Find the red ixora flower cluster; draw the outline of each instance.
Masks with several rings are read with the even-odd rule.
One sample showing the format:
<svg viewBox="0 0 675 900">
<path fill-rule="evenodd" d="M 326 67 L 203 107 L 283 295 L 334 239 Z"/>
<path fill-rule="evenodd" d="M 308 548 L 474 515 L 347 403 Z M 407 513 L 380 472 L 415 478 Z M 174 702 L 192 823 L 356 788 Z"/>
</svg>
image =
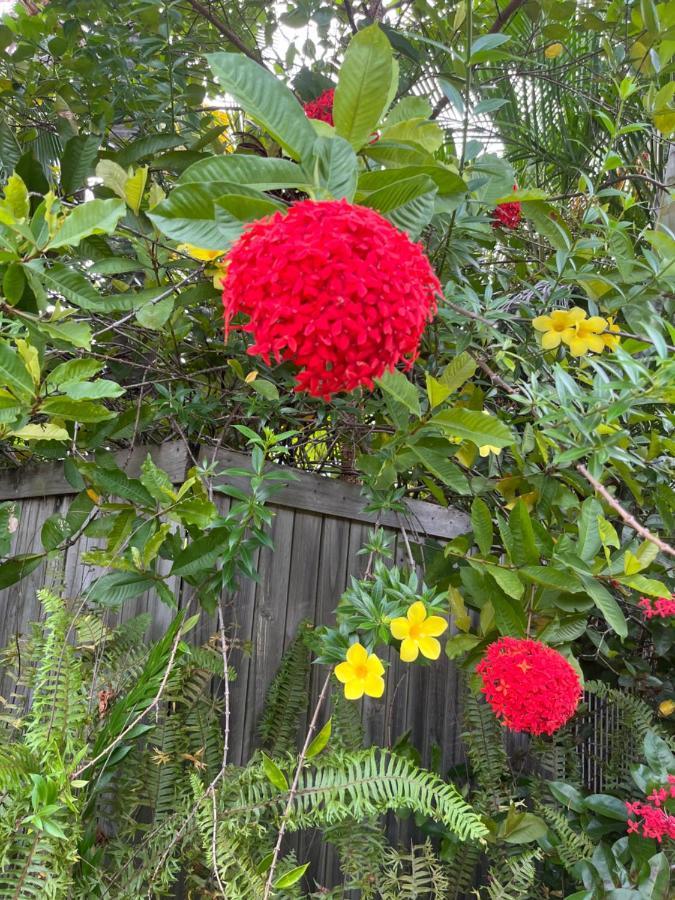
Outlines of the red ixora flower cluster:
<svg viewBox="0 0 675 900">
<path fill-rule="evenodd" d="M 373 386 L 373 380 L 402 362 L 409 369 L 415 360 L 422 331 L 434 313 L 441 286 L 420 246 L 373 210 L 343 201 L 302 201 L 293 205 L 286 214 L 279 213 L 251 224 L 228 253 L 223 296 L 226 331 L 233 316 L 240 312 L 250 317 L 243 328 L 255 338 L 247 353 L 261 356 L 269 364 L 271 359 L 293 362 L 299 369 L 296 388 L 325 399 L 338 392 Z"/>
<path fill-rule="evenodd" d="M 675 816 L 669 814 L 662 806 L 669 800 L 675 798 L 675 775 L 668 775 L 668 788 L 658 788 L 645 798 L 647 802 L 626 802 L 626 809 L 629 817 L 628 822 L 628 833 L 636 833 L 648 838 L 656 839 L 660 844 L 665 836 L 675 840 Z"/>
<path fill-rule="evenodd" d="M 638 604 L 644 611 L 645 618 L 650 619 L 655 617 L 664 618 L 675 616 L 675 594 L 672 594 L 670 598 L 659 598 L 654 601 L 650 598 L 646 597 L 641 597 Z"/>
<path fill-rule="evenodd" d="M 486 654 L 476 670 L 483 680 L 482 691 L 496 715 L 509 729 L 536 734 L 551 734 L 567 722 L 576 711 L 582 692 L 579 676 L 572 666 L 559 652 L 536 640 L 502 637 L 488 647 Z"/>
<path fill-rule="evenodd" d="M 311 119 L 316 119 L 327 123 L 332 126 L 334 123 L 333 119 L 334 87 L 326 90 L 316 98 L 304 104 L 303 106 L 306 116 Z"/>
<path fill-rule="evenodd" d="M 522 218 L 521 209 L 521 204 L 516 201 L 499 204 L 493 211 L 491 224 L 493 228 L 501 227 L 509 229 L 516 229 Z M 513 191 L 517 190 L 517 185 L 513 185 Z"/>
</svg>

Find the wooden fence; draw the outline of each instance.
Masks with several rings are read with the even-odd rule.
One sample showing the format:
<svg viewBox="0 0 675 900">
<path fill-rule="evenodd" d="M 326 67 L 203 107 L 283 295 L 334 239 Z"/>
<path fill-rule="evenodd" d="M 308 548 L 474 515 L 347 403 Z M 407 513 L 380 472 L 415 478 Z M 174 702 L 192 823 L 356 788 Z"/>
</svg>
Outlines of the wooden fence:
<svg viewBox="0 0 675 900">
<path fill-rule="evenodd" d="M 362 575 L 367 559 L 358 553 L 377 517 L 364 511 L 364 502 L 358 486 L 327 477 L 289 470 L 296 477 L 274 497 L 271 535 L 275 551 L 262 549 L 256 562 L 260 583 L 244 582 L 236 596 L 226 605 L 226 625 L 236 631 L 239 642 L 250 642 L 251 654 L 233 653 L 233 664 L 238 673 L 231 690 L 230 760 L 234 763 L 245 763 L 256 746 L 257 723 L 263 708 L 266 691 L 284 652 L 304 618 L 319 624 L 331 624 L 336 603 L 352 575 Z M 444 655 L 430 667 L 404 665 L 392 651 L 384 699 L 363 701 L 362 718 L 367 742 L 388 747 L 407 729 L 427 765 L 433 746 L 442 748 L 444 768 L 461 762 L 461 692 L 455 668 Z M 65 479 L 62 463 L 0 471 L 0 500 L 16 500 L 19 520 L 12 553 L 41 552 L 40 530 L 48 516 L 65 510 L 75 491 Z M 410 541 L 444 541 L 470 529 L 469 517 L 463 512 L 418 501 L 408 501 L 406 516 L 388 512 L 380 515 L 380 524 L 393 533 L 397 561 L 406 559 L 401 525 Z M 0 646 L 5 646 L 41 615 L 35 591 L 45 583 L 44 564 L 18 583 L 0 593 Z M 148 452 L 176 483 L 181 483 L 193 461 L 182 443 L 170 443 L 155 447 L 141 447 L 117 453 L 117 461 L 131 477 L 137 475 Z M 67 550 L 65 560 L 65 588 L 69 596 L 81 596 L 102 571 L 82 564 L 79 556 L 96 543 L 84 537 Z M 122 611 L 125 618 L 147 610 L 153 615 L 149 638 L 157 638 L 168 625 L 173 612 L 152 594 L 127 602 Z M 312 859 L 314 876 L 322 883 L 334 883 L 334 861 L 325 848 L 305 842 L 299 849 L 302 859 Z M 217 459 L 222 468 L 249 466 L 246 455 L 220 450 Z M 191 639 L 202 642 L 216 629 L 206 615 Z M 314 666 L 310 686 L 310 711 L 318 695 L 322 673 Z M 189 586 L 170 583 L 181 606 L 187 602 Z M 247 479 L 222 478 L 243 488 Z M 211 462 L 213 450 L 205 450 L 203 459 Z M 218 502 L 224 510 L 228 501 L 224 498 Z"/>
</svg>

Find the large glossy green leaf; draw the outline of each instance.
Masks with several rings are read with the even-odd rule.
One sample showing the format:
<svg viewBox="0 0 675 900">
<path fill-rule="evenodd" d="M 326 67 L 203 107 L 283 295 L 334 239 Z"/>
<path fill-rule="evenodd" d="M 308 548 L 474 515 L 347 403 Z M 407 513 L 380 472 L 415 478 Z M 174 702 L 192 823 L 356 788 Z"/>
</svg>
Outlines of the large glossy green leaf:
<svg viewBox="0 0 675 900">
<path fill-rule="evenodd" d="M 485 415 L 481 412 L 460 408 L 456 408 L 439 412 L 430 420 L 429 424 L 436 426 L 449 436 L 471 441 L 479 446 L 489 444 L 496 447 L 505 447 L 513 443 L 513 438 L 509 429 L 501 420 L 491 415 Z"/>
<path fill-rule="evenodd" d="M 175 240 L 191 244 L 198 247 L 210 250 L 225 250 L 241 233 L 241 223 L 229 217 L 224 221 L 219 221 L 216 213 L 215 200 L 224 193 L 226 185 L 221 184 L 215 191 L 212 184 L 189 183 L 175 188 L 167 198 L 156 205 L 148 215 L 159 231 Z"/>
<path fill-rule="evenodd" d="M 433 182 L 427 175 L 420 175 L 394 182 L 367 195 L 361 203 L 380 212 L 400 229 L 409 233 L 412 239 L 416 239 L 424 228 L 431 220 L 434 210 L 434 198 L 438 190 Z"/>
<path fill-rule="evenodd" d="M 149 576 L 136 572 L 115 572 L 103 576 L 97 580 L 87 594 L 87 600 L 109 607 L 115 607 L 130 599 L 137 597 L 155 587 L 155 580 Z"/>
<path fill-rule="evenodd" d="M 586 590 L 592 599 L 595 605 L 600 611 L 610 627 L 622 638 L 627 637 L 628 629 L 626 619 L 622 610 L 617 602 L 607 589 L 594 578 L 589 576 L 582 577 Z"/>
<path fill-rule="evenodd" d="M 276 140 L 289 156 L 295 159 L 304 159 L 310 155 L 316 135 L 314 129 L 294 95 L 283 83 L 268 71 L 242 54 L 220 52 L 206 55 L 208 62 L 220 86 L 241 104 L 246 114 L 258 123 Z"/>
<path fill-rule="evenodd" d="M 101 139 L 99 135 L 76 135 L 69 139 L 65 146 L 61 161 L 61 185 L 66 196 L 86 185 L 88 176 L 92 173 L 95 161 L 97 157 Z"/>
<path fill-rule="evenodd" d="M 307 177 L 299 166 L 290 160 L 239 154 L 225 154 L 202 160 L 188 167 L 178 179 L 179 184 L 222 182 L 254 187 L 261 191 L 272 190 L 288 187 L 300 188 L 307 187 Z"/>
<path fill-rule="evenodd" d="M 393 69 L 393 56 L 391 46 L 384 32 L 376 25 L 371 25 L 359 31 L 352 39 L 347 49 L 335 93 L 333 116 L 337 133 L 348 141 L 356 151 L 369 141 L 385 110 L 390 91 Z"/>
<path fill-rule="evenodd" d="M 41 412 L 51 416 L 84 423 L 96 423 L 116 417 L 116 413 L 102 405 L 89 400 L 74 400 L 67 397 L 53 397 L 45 400 L 41 406 Z"/>
<path fill-rule="evenodd" d="M 346 199 L 350 201 L 354 198 L 358 173 L 357 158 L 352 148 L 347 141 L 339 137 L 317 137 L 312 154 L 302 168 L 307 172 L 307 179 L 318 189 L 317 196 L 325 196 L 329 199 Z"/>
<path fill-rule="evenodd" d="M 458 494 L 469 494 L 469 485 L 466 477 L 459 467 L 450 461 L 448 451 L 444 454 L 435 449 L 425 447 L 422 443 L 410 447 L 411 452 L 421 464 L 434 476 Z"/>
<path fill-rule="evenodd" d="M 360 175 L 358 185 L 359 192 L 365 192 L 369 193 L 391 185 L 396 182 L 419 176 L 425 176 L 431 179 L 438 189 L 439 195 L 448 195 L 464 193 L 468 187 L 460 176 L 443 165 L 415 165 L 365 172 Z"/>
<path fill-rule="evenodd" d="M 382 132 L 382 138 L 389 141 L 417 144 L 430 153 L 435 153 L 441 146 L 443 142 L 443 132 L 439 125 L 424 118 L 415 118 L 410 120 L 398 122 L 390 127 L 386 127 Z"/>
<path fill-rule="evenodd" d="M 27 264 L 36 274 L 46 289 L 60 295 L 68 302 L 82 309 L 101 312 L 104 308 L 102 297 L 89 281 L 82 273 L 59 262 L 49 266 L 42 260 L 33 260 Z"/>
<path fill-rule="evenodd" d="M 476 497 L 472 503 L 471 512 L 471 521 L 474 539 L 484 557 L 490 553 L 493 541 L 493 525 L 490 510 L 486 502 L 480 498 Z"/>
<path fill-rule="evenodd" d="M 10 346 L 7 342 L 0 340 L 0 386 L 7 389 L 20 400 L 28 400 L 33 396 L 34 390 L 33 380 L 22 359 Z"/>
<path fill-rule="evenodd" d="M 375 380 L 379 387 L 387 394 L 418 418 L 421 414 L 419 398 L 419 393 L 415 385 L 406 378 L 405 375 L 397 370 L 386 372 L 379 378 Z"/>
<path fill-rule="evenodd" d="M 114 231 L 120 218 L 124 215 L 126 208 L 124 201 L 116 199 L 103 200 L 97 199 L 81 204 L 70 211 L 64 221 L 44 249 L 54 249 L 66 246 L 77 246 L 83 238 L 97 234 L 108 234 Z"/>
<path fill-rule="evenodd" d="M 172 569 L 172 575 L 179 574 L 185 576 L 189 576 L 202 573 L 205 575 L 222 554 L 229 535 L 229 528 L 220 527 L 214 529 L 191 543 L 176 556 Z"/>
<path fill-rule="evenodd" d="M 23 554 L 11 558 L 0 564 L 0 589 L 3 589 L 11 585 L 16 583 L 29 574 L 36 568 L 45 557 L 41 554 Z"/>
<path fill-rule="evenodd" d="M 599 521 L 603 514 L 602 506 L 595 498 L 589 497 L 581 504 L 581 512 L 577 524 L 578 532 L 577 553 L 580 558 L 586 562 L 592 561 L 601 548 L 602 544 L 599 529 Z"/>
</svg>

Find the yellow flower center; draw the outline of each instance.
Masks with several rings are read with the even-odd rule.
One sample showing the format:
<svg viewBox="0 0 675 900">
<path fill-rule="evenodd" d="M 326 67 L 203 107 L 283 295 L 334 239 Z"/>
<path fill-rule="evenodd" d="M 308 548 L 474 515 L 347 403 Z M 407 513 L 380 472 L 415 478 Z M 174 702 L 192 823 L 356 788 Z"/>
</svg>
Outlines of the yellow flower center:
<svg viewBox="0 0 675 900">
<path fill-rule="evenodd" d="M 368 674 L 368 669 L 366 664 L 362 664 L 354 666 L 354 673 L 356 678 L 361 679 L 365 679 Z"/>
<path fill-rule="evenodd" d="M 409 632 L 409 637 L 414 640 L 418 640 L 421 636 L 421 624 L 416 623 L 410 625 Z"/>
</svg>

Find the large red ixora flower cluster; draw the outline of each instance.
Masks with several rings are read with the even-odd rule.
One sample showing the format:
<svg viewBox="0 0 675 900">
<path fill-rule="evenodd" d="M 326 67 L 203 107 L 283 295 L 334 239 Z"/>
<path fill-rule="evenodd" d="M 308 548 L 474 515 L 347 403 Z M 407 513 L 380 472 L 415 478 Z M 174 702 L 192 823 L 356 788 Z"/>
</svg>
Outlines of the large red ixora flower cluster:
<svg viewBox="0 0 675 900">
<path fill-rule="evenodd" d="M 315 119 L 325 122 L 332 126 L 334 123 L 333 119 L 334 87 L 326 90 L 314 100 L 309 101 L 303 105 L 305 113 L 308 118 Z"/>
<path fill-rule="evenodd" d="M 509 229 L 516 229 L 521 220 L 522 216 L 520 203 L 515 201 L 498 204 L 492 213 L 492 219 L 491 223 L 493 228 L 501 227 Z M 513 191 L 517 190 L 517 185 L 513 185 Z"/>
<path fill-rule="evenodd" d="M 641 597 L 638 604 L 643 610 L 645 618 L 650 619 L 655 617 L 662 618 L 669 618 L 675 615 L 675 593 L 669 598 L 659 598 L 654 601 L 650 598 L 646 597 Z"/>
<path fill-rule="evenodd" d="M 298 365 L 297 389 L 325 399 L 338 392 L 373 386 L 373 380 L 402 362 L 408 369 L 415 360 L 422 331 L 434 313 L 441 286 L 420 246 L 373 210 L 341 201 L 300 201 L 285 214 L 278 213 L 250 225 L 228 253 L 223 296 L 226 332 L 233 316 L 240 312 L 250 317 L 243 328 L 255 338 L 247 353 L 261 356 L 269 364 L 272 358 Z"/>
<path fill-rule="evenodd" d="M 483 681 L 482 691 L 495 713 L 509 729 L 536 734 L 551 734 L 567 722 L 576 711 L 582 692 L 579 676 L 572 666 L 560 653 L 538 641 L 503 637 L 490 645 L 484 658 L 476 668 Z"/>
<path fill-rule="evenodd" d="M 636 833 L 648 838 L 656 839 L 660 844 L 665 836 L 675 840 L 675 816 L 669 814 L 663 807 L 668 801 L 675 798 L 675 776 L 668 775 L 668 788 L 658 788 L 645 798 L 647 802 L 626 802 L 626 808 L 628 815 L 628 834 Z"/>
</svg>

